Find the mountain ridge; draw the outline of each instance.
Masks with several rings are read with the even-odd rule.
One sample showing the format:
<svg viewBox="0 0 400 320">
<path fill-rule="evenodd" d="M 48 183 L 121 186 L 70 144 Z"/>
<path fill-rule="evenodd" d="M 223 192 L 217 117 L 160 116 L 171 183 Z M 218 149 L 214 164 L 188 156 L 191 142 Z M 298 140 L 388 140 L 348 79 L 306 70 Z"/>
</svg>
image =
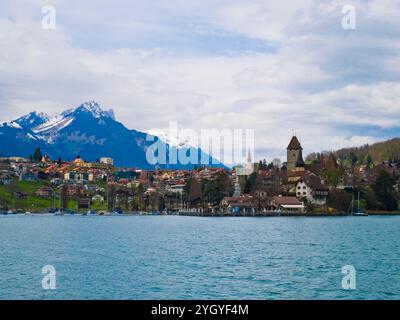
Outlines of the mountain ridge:
<svg viewBox="0 0 400 320">
<path fill-rule="evenodd" d="M 0 124 L 0 155 L 5 156 L 19 156 L 28 157 L 38 147 L 52 158 L 59 158 L 69 160 L 78 155 L 89 161 L 94 161 L 101 157 L 109 157 L 113 158 L 117 166 L 137 167 L 143 169 L 165 168 L 178 169 L 191 169 L 194 164 L 151 164 L 147 161 L 146 154 L 147 150 L 153 143 L 158 142 L 168 151 L 176 147 L 157 137 L 157 136 L 125 127 L 122 123 L 116 120 L 112 109 L 105 110 L 95 101 L 89 101 L 58 114 L 50 115 L 34 111 L 8 123 Z M 182 146 L 184 152 L 197 152 L 198 158 L 206 156 L 210 161 L 210 166 L 225 167 L 222 163 L 217 161 L 199 149 L 189 146 Z M 153 141 L 146 141 L 148 136 L 153 137 Z"/>
</svg>

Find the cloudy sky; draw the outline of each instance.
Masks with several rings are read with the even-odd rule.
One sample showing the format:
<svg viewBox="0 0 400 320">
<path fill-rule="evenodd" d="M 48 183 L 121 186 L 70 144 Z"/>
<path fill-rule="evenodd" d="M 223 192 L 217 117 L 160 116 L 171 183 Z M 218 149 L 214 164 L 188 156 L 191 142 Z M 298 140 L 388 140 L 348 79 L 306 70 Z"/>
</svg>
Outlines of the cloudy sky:
<svg viewBox="0 0 400 320">
<path fill-rule="evenodd" d="M 152 129 L 167 130 L 169 120 L 176 120 L 181 128 L 254 129 L 257 158 L 282 156 L 294 128 L 307 152 L 328 150 L 382 140 L 400 134 L 400 0 L 353 1 L 274 0 L 132 0 L 94 1 L 62 0 L 0 0 L 0 121 L 8 121 L 31 111 L 58 112 L 93 99 L 105 107 L 114 109 L 117 118 L 129 128 L 146 131 Z M 53 5 L 56 10 L 56 30 L 42 29 L 42 5 Z M 343 6 L 351 4 L 356 10 L 356 30 L 346 30 L 342 28 Z"/>
</svg>

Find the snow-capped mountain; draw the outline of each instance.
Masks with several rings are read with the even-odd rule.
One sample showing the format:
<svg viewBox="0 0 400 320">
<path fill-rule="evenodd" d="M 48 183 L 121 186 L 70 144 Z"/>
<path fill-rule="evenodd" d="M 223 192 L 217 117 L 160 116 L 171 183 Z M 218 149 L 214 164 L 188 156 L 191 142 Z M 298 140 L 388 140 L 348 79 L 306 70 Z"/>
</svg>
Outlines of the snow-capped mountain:
<svg viewBox="0 0 400 320">
<path fill-rule="evenodd" d="M 44 113 L 38 113 L 34 111 L 14 121 L 17 124 L 24 128 L 31 129 L 41 125 L 47 121 L 48 121 L 49 116 Z"/>
<path fill-rule="evenodd" d="M 146 133 L 157 137 L 162 141 L 167 144 L 171 147 L 175 147 L 179 149 L 186 148 L 190 148 L 191 146 L 187 140 L 183 140 L 179 137 L 172 137 L 168 135 L 165 131 L 157 129 L 152 129 L 154 130 L 150 130 Z"/>
<path fill-rule="evenodd" d="M 164 145 L 167 151 L 176 148 L 184 152 L 193 151 L 199 153 L 199 157 L 206 155 L 200 150 L 178 141 L 172 141 L 166 136 L 158 137 L 153 131 L 154 141 L 146 141 L 147 133 L 128 129 L 121 123 L 115 120 L 113 109 L 105 110 L 95 101 L 84 103 L 76 108 L 69 109 L 59 114 L 49 115 L 42 113 L 32 112 L 11 122 L 0 125 L 0 156 L 20 156 L 27 157 L 33 153 L 36 147 L 40 147 L 42 151 L 54 159 L 60 157 L 65 160 L 71 160 L 78 155 L 88 161 L 94 161 L 101 157 L 112 157 L 118 166 L 129 166 L 152 170 L 155 166 L 163 168 L 167 167 L 176 169 L 181 168 L 192 168 L 193 164 L 185 165 L 178 164 L 174 165 L 155 165 L 149 164 L 146 158 L 146 151 L 156 141 Z M 221 163 L 215 166 L 223 166 Z"/>
</svg>

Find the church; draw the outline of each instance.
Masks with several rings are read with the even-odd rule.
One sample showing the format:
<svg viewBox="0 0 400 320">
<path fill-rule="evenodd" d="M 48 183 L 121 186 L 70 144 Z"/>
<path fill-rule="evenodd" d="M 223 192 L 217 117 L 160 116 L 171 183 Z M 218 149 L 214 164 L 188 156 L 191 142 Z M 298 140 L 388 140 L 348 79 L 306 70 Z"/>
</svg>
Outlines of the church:
<svg viewBox="0 0 400 320">
<path fill-rule="evenodd" d="M 303 149 L 297 137 L 294 135 L 291 140 L 287 148 L 287 170 L 290 171 L 304 171 L 305 167 L 305 164 L 303 158 L 302 151 Z"/>
</svg>

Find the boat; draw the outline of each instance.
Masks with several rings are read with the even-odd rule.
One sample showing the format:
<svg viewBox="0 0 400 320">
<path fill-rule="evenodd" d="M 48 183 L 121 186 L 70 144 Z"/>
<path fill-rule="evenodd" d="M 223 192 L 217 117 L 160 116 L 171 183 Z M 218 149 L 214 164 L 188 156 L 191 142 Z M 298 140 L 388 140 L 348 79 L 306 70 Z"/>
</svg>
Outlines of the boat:
<svg viewBox="0 0 400 320">
<path fill-rule="evenodd" d="M 369 214 L 364 211 L 360 210 L 360 192 L 358 192 L 358 198 L 357 203 L 358 203 L 357 207 L 357 211 L 355 213 L 354 211 L 354 198 L 353 196 L 351 207 L 352 205 L 352 216 L 369 216 L 367 215 Z"/>
<path fill-rule="evenodd" d="M 32 213 L 28 211 L 27 212 L 26 210 L 25 215 L 31 215 Z"/>
<path fill-rule="evenodd" d="M 59 216 L 64 215 L 62 214 L 64 213 L 59 210 L 55 212 L 54 213 L 55 216 Z"/>
</svg>

